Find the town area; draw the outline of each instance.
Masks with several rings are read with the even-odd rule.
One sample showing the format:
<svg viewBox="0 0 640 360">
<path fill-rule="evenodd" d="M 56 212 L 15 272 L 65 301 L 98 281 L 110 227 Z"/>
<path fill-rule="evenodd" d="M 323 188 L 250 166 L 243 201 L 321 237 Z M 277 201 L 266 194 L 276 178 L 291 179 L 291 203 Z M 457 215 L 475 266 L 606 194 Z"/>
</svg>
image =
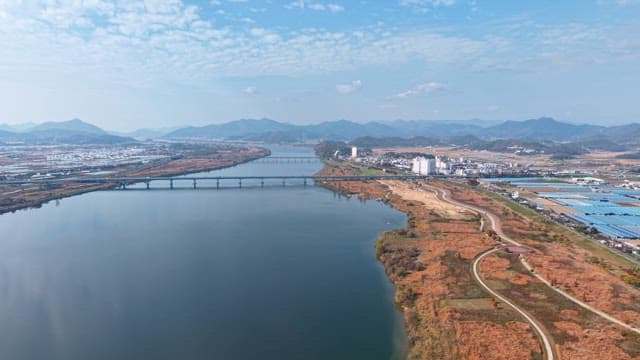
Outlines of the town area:
<svg viewBox="0 0 640 360">
<path fill-rule="evenodd" d="M 211 142 L 171 142 L 149 141 L 132 144 L 110 145 L 59 145 L 37 146 L 0 146 L 0 180 L 8 181 L 17 180 L 41 180 L 37 183 L 20 185 L 0 184 L 0 213 L 30 207 L 39 206 L 46 201 L 112 187 L 117 184 L 76 183 L 72 182 L 59 183 L 44 181 L 50 180 L 80 177 L 84 178 L 93 177 L 107 178 L 112 177 L 138 177 L 171 176 L 216 169 L 231 166 L 268 155 L 269 151 L 260 147 L 249 145 L 235 145 Z"/>
<path fill-rule="evenodd" d="M 640 259 L 640 182 L 633 173 L 640 161 L 617 158 L 614 153 L 591 153 L 580 159 L 553 160 L 548 156 L 530 153 L 523 149 L 514 149 L 512 153 L 498 153 L 486 151 L 472 151 L 446 147 L 432 148 L 395 148 L 361 149 L 353 146 L 349 154 L 334 152 L 334 158 L 380 170 L 387 173 L 411 173 L 468 182 L 496 193 L 511 201 L 527 207 L 548 219 L 563 225 L 614 251 L 623 253 L 637 263 Z"/>
</svg>

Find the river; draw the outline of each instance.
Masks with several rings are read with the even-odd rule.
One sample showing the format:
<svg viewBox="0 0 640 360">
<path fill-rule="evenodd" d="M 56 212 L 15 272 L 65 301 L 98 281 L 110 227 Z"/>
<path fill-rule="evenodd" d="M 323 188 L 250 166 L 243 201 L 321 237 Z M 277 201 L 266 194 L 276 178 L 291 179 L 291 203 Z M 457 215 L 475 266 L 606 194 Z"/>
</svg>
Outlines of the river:
<svg viewBox="0 0 640 360">
<path fill-rule="evenodd" d="M 406 349 L 401 314 L 394 308 L 392 288 L 374 254 L 374 241 L 382 231 L 405 226 L 406 216 L 378 202 L 344 198 L 317 186 L 267 184 L 263 189 L 248 183 L 240 190 L 235 181 L 220 189 L 170 189 L 100 191 L 45 204 L 42 208 L 0 215 L 0 359 L 379 359 L 402 358 Z M 277 164 L 254 162 L 207 173 L 211 175 L 295 175 L 312 174 L 321 168 L 321 162 Z M 273 155 L 312 156 L 312 149 L 273 147 Z"/>
</svg>

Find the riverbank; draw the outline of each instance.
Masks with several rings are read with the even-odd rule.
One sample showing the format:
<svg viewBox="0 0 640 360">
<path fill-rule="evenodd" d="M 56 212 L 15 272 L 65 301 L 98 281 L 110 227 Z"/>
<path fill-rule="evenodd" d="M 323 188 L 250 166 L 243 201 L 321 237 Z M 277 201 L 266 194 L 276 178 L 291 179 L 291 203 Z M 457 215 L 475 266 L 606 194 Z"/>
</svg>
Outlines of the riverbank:
<svg viewBox="0 0 640 360">
<path fill-rule="evenodd" d="M 335 190 L 365 198 L 379 198 L 395 208 L 406 213 L 409 220 L 406 228 L 388 232 L 381 236 L 376 245 L 377 255 L 396 288 L 396 302 L 403 312 L 410 348 L 409 359 L 437 358 L 442 359 L 541 359 L 543 355 L 540 341 L 524 318 L 505 302 L 499 301 L 484 290 L 472 276 L 472 264 L 482 255 L 477 267 L 483 282 L 515 306 L 525 311 L 538 324 L 559 358 L 584 359 L 633 359 L 640 355 L 640 338 L 568 300 L 536 278 L 520 263 L 518 254 L 503 250 L 486 253 L 498 244 L 495 232 L 481 228 L 483 221 L 477 213 L 445 201 L 433 191 L 446 192 L 457 201 L 489 211 L 499 219 L 498 226 L 509 236 L 535 250 L 526 257 L 539 273 L 550 276 L 554 284 L 594 307 L 632 324 L 638 321 L 638 290 L 620 280 L 627 264 L 586 246 L 582 239 L 574 238 L 569 231 L 544 222 L 541 218 L 532 217 L 490 193 L 466 185 L 443 181 L 415 182 L 386 181 L 323 184 Z M 332 164 L 322 169 L 323 174 L 348 174 L 354 170 L 349 164 Z"/>
<path fill-rule="evenodd" d="M 373 182 L 343 182 L 323 185 L 341 192 L 369 199 L 380 199 L 408 216 L 407 228 L 382 233 L 376 244 L 376 254 L 396 289 L 395 302 L 402 311 L 409 345 L 408 359 L 457 359 L 461 358 L 504 359 L 525 359 L 540 356 L 540 348 L 532 331 L 514 311 L 493 301 L 472 279 L 468 270 L 475 255 L 490 248 L 496 242 L 480 230 L 478 217 L 439 201 L 433 193 L 420 190 L 413 184 L 399 181 Z M 348 174 L 352 169 L 333 164 L 322 169 L 322 174 Z M 487 352 L 493 347 L 500 346 L 500 352 Z"/>
<path fill-rule="evenodd" d="M 139 177 L 176 176 L 221 169 L 231 167 L 270 155 L 270 151 L 264 148 L 256 147 L 240 147 L 232 151 L 213 151 L 206 153 L 189 154 L 184 157 L 158 161 L 138 166 L 125 166 L 113 169 L 112 176 L 123 177 Z M 51 201 L 95 191 L 115 188 L 118 184 L 92 184 L 71 183 L 67 184 L 42 186 L 37 185 L 23 186 L 18 186 L 7 188 L 0 195 L 0 214 L 17 211 L 22 209 L 37 208 Z"/>
<path fill-rule="evenodd" d="M 260 188 L 258 179 L 238 189 L 232 181 L 225 190 L 204 189 L 200 190 L 169 190 L 145 191 L 143 183 L 129 191 L 99 191 L 63 200 L 58 208 L 51 203 L 36 211 L 21 211 L 0 216 L 0 227 L 5 235 L 0 248 L 3 283 L 12 284 L 0 303 L 1 314 L 11 314 L 0 325 L 4 335 L 0 358 L 139 358 L 142 351 L 147 358 L 251 359 L 260 353 L 260 359 L 405 359 L 396 353 L 395 339 L 405 340 L 401 314 L 394 308 L 393 290 L 375 256 L 372 241 L 385 231 L 404 226 L 407 217 L 379 202 L 350 200 L 314 186 L 305 186 L 300 182 L 283 187 L 277 181 Z M 322 167 L 321 162 L 276 163 L 260 160 L 207 174 L 213 176 L 277 175 L 282 176 L 312 175 Z M 309 156 L 312 152 L 272 146 L 273 156 Z M 56 319 L 55 329 L 50 326 L 52 317 Z M 37 347 L 34 355 L 34 343 L 49 345 Z"/>
</svg>

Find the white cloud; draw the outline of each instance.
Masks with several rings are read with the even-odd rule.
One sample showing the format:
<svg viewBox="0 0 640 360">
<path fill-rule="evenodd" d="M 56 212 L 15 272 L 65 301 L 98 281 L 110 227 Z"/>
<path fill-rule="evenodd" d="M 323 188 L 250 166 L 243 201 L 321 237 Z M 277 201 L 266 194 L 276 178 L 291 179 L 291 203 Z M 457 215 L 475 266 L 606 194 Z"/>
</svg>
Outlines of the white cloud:
<svg viewBox="0 0 640 360">
<path fill-rule="evenodd" d="M 252 95 L 256 93 L 257 93 L 257 87 L 253 86 L 248 86 L 242 91 L 247 94 Z"/>
<path fill-rule="evenodd" d="M 362 81 L 360 80 L 354 80 L 349 83 L 341 84 L 336 85 L 336 91 L 341 94 L 348 94 L 354 92 L 358 90 L 362 87 Z"/>
<path fill-rule="evenodd" d="M 115 82 L 137 87 L 149 87 L 160 82 L 204 83 L 216 78 L 281 75 L 292 76 L 353 70 L 365 66 L 401 66 L 410 62 L 433 66 L 462 67 L 480 71 L 497 71 L 519 67 L 542 67 L 550 63 L 569 64 L 580 62 L 609 63 L 617 61 L 637 61 L 640 57 L 640 40 L 637 27 L 619 28 L 571 25 L 519 28 L 517 32 L 530 34 L 529 48 L 521 48 L 517 41 L 505 41 L 513 31 L 482 36 L 453 35 L 450 31 L 430 30 L 400 30 L 389 25 L 356 28 L 345 32 L 322 29 L 294 29 L 253 27 L 249 29 L 220 26 L 212 19 L 202 17 L 198 7 L 186 5 L 181 0 L 129 1 L 67 1 L 32 0 L 28 1 L 0 1 L 0 65 L 3 77 L 17 80 L 35 73 L 51 79 L 62 75 L 94 80 Z M 404 96 L 409 96 L 420 89 L 412 89 Z M 304 6 L 316 3 L 297 1 Z"/>
<path fill-rule="evenodd" d="M 410 89 L 405 91 L 394 95 L 393 98 L 402 99 L 420 95 L 429 94 L 436 92 L 441 92 L 447 90 L 448 88 L 446 85 L 438 82 L 430 82 L 426 83 L 417 85 Z"/>
<path fill-rule="evenodd" d="M 327 11 L 335 13 L 344 11 L 344 7 L 341 5 L 333 3 L 324 3 L 314 2 L 303 0 L 296 0 L 284 6 L 288 9 L 307 9 L 319 11 Z"/>
<path fill-rule="evenodd" d="M 177 0 L 145 3 L 88 1 L 70 5 L 51 5 L 48 0 L 34 0 L 36 5 L 27 6 L 22 3 L 0 3 L 0 66 L 4 72 L 19 78 L 21 74 L 33 74 L 33 68 L 57 76 L 61 74 L 83 75 L 135 86 L 151 86 L 151 82 L 190 81 L 204 81 L 214 78 L 246 76 L 316 74 L 355 69 L 359 66 L 400 64 L 417 60 L 429 63 L 454 63 L 472 58 L 486 50 L 484 42 L 427 31 L 401 32 L 382 32 L 363 29 L 347 33 L 315 29 L 289 31 L 256 27 L 248 30 L 217 27 L 213 21 L 201 17 L 197 7 L 185 5 Z M 63 19 L 84 19 L 81 26 Z"/>
<path fill-rule="evenodd" d="M 280 37 L 278 34 L 274 33 L 269 30 L 262 28 L 253 28 L 249 30 L 250 34 L 257 38 L 261 39 L 262 42 L 272 44 L 277 42 L 280 41 Z"/>
<path fill-rule="evenodd" d="M 405 6 L 430 6 L 435 7 L 446 6 L 450 6 L 454 4 L 456 0 L 399 0 L 400 5 Z"/>
</svg>

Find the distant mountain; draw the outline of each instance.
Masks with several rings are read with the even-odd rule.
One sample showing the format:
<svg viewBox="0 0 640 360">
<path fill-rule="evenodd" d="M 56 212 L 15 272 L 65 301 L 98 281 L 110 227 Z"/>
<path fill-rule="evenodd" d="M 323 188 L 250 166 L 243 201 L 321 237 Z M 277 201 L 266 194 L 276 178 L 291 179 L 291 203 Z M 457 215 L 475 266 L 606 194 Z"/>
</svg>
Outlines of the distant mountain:
<svg viewBox="0 0 640 360">
<path fill-rule="evenodd" d="M 521 121 L 507 121 L 501 124 L 483 129 L 475 134 L 481 137 L 492 139 L 523 139 L 553 141 L 564 141 L 582 138 L 589 135 L 594 134 L 603 129 L 603 126 L 587 125 L 576 125 L 557 121 L 552 118 L 544 118 Z"/>
<path fill-rule="evenodd" d="M 37 125 L 25 131 L 20 132 L 16 131 L 0 131 L 0 141 L 13 143 L 17 142 L 27 144 L 109 144 L 132 143 L 136 141 L 132 138 L 112 135 L 94 125 L 90 124 L 78 119 L 68 120 L 70 121 L 56 122 L 48 122 Z"/>
<path fill-rule="evenodd" d="M 597 133 L 586 138 L 589 140 L 600 140 L 604 139 L 622 145 L 627 145 L 636 146 L 640 145 L 640 124 L 636 123 L 604 128 Z"/>
<path fill-rule="evenodd" d="M 18 133 L 18 140 L 26 143 L 39 144 L 73 144 L 77 145 L 90 144 L 112 144 L 133 143 L 137 142 L 132 138 L 113 135 L 107 133 L 101 134 L 83 132 L 59 130 L 42 130 L 40 131 L 32 131 L 24 133 Z"/>
<path fill-rule="evenodd" d="M 409 138 L 393 137 L 384 137 L 380 138 L 374 137 L 367 136 L 354 139 L 349 144 L 354 146 L 371 148 L 376 147 L 422 147 L 444 145 L 443 141 L 435 138 L 429 138 L 421 136 Z"/>
<path fill-rule="evenodd" d="M 332 139 L 339 140 L 349 140 L 361 136 L 379 136 L 397 133 L 392 127 L 379 123 L 372 122 L 364 124 L 357 123 L 344 120 L 332 121 L 309 125 L 297 125 L 280 122 L 269 119 L 243 119 L 221 124 L 216 124 L 199 127 L 190 127 L 179 129 L 168 134 L 164 137 L 172 139 L 199 138 L 214 139 L 289 142 L 299 142 L 303 141 Z"/>
<path fill-rule="evenodd" d="M 14 139 L 19 135 L 14 132 L 2 129 L 0 129 L 0 141 L 14 141 Z"/>
<path fill-rule="evenodd" d="M 107 132 L 100 128 L 92 124 L 88 123 L 76 118 L 71 120 L 58 122 L 46 122 L 35 126 L 29 129 L 28 132 L 56 131 L 71 132 L 75 132 L 95 134 L 107 134 Z"/>
<path fill-rule="evenodd" d="M 241 139 L 253 135 L 278 131 L 285 131 L 295 128 L 295 125 L 288 124 L 269 119 L 242 119 L 222 124 L 215 124 L 198 127 L 187 127 L 179 129 L 169 133 L 164 137 L 174 139 L 186 139 L 190 138 L 213 139 L 228 139 L 237 138 Z"/>
<path fill-rule="evenodd" d="M 477 124 L 479 123 L 483 125 L 492 125 L 492 123 L 484 123 L 481 121 L 472 122 L 468 121 L 427 121 L 405 120 L 395 120 L 386 124 L 394 128 L 398 134 L 407 137 L 417 136 L 436 137 L 447 137 L 459 135 L 465 135 L 474 134 L 481 131 L 484 127 Z"/>
<path fill-rule="evenodd" d="M 172 132 L 180 128 L 172 127 L 170 128 L 144 128 L 129 132 L 110 132 L 114 135 L 126 137 L 130 137 L 139 140 L 148 140 L 159 139 Z"/>
<path fill-rule="evenodd" d="M 491 122 L 473 121 L 416 121 L 398 120 L 386 122 L 376 122 L 358 123 L 345 120 L 331 121 L 308 125 L 295 125 L 268 119 L 255 120 L 247 119 L 198 127 L 189 127 L 176 130 L 165 136 L 170 139 L 186 139 L 190 138 L 232 140 L 242 140 L 276 142 L 295 142 L 328 140 L 347 141 L 362 137 L 398 137 L 407 138 L 420 137 L 444 139 L 453 137 L 474 136 L 483 140 L 511 139 L 545 141 L 567 141 L 581 139 L 601 133 L 606 127 L 591 125 L 576 125 L 562 122 L 549 118 L 542 118 L 522 121 L 508 121 L 497 124 Z"/>
<path fill-rule="evenodd" d="M 391 136 L 397 134 L 396 128 L 376 122 L 358 123 L 345 120 L 339 120 L 337 121 L 330 121 L 312 125 L 302 126 L 298 126 L 299 129 L 306 138 L 311 139 L 351 140 L 357 137 L 368 136 Z"/>
<path fill-rule="evenodd" d="M 8 131 L 13 132 L 18 132 L 25 131 L 32 128 L 37 125 L 37 124 L 30 122 L 26 123 L 14 124 L 0 124 L 0 130 Z"/>
<path fill-rule="evenodd" d="M 134 138 L 143 140 L 163 138 L 173 140 L 198 139 L 255 141 L 278 143 L 334 141 L 349 142 L 362 146 L 380 144 L 387 146 L 423 146 L 439 144 L 451 144 L 478 149 L 507 149 L 514 146 L 521 146 L 540 150 L 561 152 L 569 154 L 597 150 L 620 151 L 640 146 L 640 123 L 612 127 L 572 124 L 545 117 L 521 121 L 506 121 L 500 123 L 476 120 L 464 121 L 417 121 L 401 120 L 360 123 L 345 120 L 329 121 L 307 125 L 297 125 L 269 119 L 243 119 L 220 124 L 174 129 L 142 129 L 127 133 L 109 133 L 96 126 L 78 119 L 60 122 L 48 122 L 27 127 L 21 132 L 11 125 L 0 126 L 0 141 L 46 144 L 51 143 L 65 143 L 86 144 L 91 143 L 106 144 L 134 142 Z"/>
</svg>

